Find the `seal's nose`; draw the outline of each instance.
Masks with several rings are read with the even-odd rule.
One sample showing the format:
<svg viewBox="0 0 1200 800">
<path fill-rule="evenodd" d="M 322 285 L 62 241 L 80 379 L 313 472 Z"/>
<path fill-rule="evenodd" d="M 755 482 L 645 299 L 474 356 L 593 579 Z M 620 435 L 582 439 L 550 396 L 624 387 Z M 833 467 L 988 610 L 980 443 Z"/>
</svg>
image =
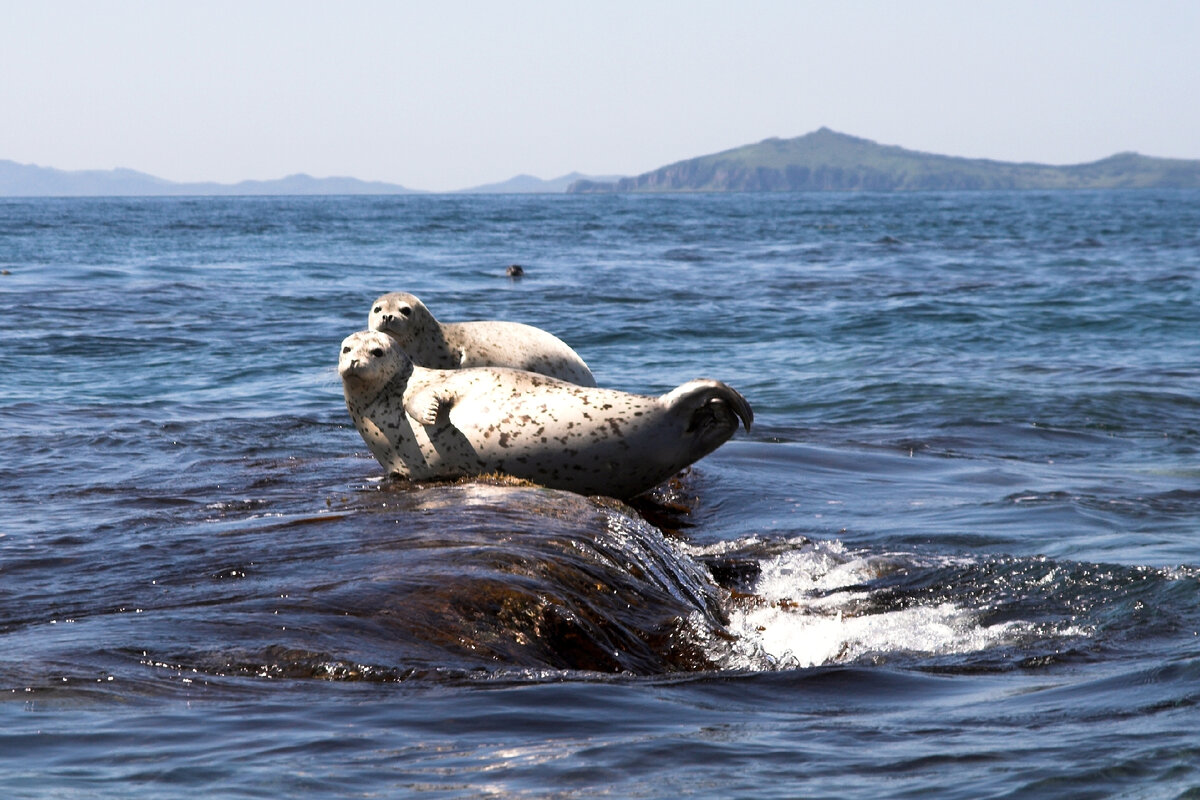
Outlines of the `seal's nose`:
<svg viewBox="0 0 1200 800">
<path fill-rule="evenodd" d="M 394 316 L 390 314 L 383 314 L 382 319 L 385 324 L 390 323 L 394 320 Z"/>
</svg>

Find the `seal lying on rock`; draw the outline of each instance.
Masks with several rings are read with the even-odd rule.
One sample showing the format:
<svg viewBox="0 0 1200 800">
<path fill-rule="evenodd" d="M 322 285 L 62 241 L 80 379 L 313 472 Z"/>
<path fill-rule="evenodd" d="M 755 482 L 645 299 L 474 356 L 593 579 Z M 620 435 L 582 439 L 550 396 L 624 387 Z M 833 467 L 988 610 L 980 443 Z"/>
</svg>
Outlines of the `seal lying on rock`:
<svg viewBox="0 0 1200 800">
<path fill-rule="evenodd" d="M 693 380 L 658 398 L 577 385 L 525 371 L 491 367 L 436 371 L 415 366 L 397 341 L 379 331 L 361 331 L 344 339 L 338 364 L 347 406 L 356 427 L 374 456 L 391 473 L 415 480 L 442 479 L 496 473 L 510 475 L 553 488 L 625 499 L 650 489 L 718 447 L 732 436 L 741 421 L 749 431 L 753 416 L 749 404 L 739 393 L 719 381 Z"/>
<path fill-rule="evenodd" d="M 439 323 L 420 300 L 411 294 L 397 292 L 383 295 L 372 304 L 367 326 L 372 330 L 382 331 L 394 337 L 416 365 L 434 369 L 455 369 L 486 366 L 507 367 L 535 372 L 583 386 L 595 386 L 596 382 L 585 362 L 566 344 L 553 335 L 538 328 L 520 323 L 500 321 L 478 321 L 451 323 Z"/>
</svg>

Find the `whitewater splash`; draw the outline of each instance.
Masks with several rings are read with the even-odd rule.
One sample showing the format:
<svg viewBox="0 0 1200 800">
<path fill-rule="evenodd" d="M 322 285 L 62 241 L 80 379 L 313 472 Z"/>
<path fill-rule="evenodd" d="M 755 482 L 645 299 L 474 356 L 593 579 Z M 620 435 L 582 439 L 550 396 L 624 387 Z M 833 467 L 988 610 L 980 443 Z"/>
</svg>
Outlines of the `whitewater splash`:
<svg viewBox="0 0 1200 800">
<path fill-rule="evenodd" d="M 746 670 L 799 668 L 872 659 L 880 660 L 899 654 L 950 655 L 970 653 L 1017 643 L 1035 631 L 1031 624 L 1015 619 L 988 625 L 981 621 L 982 609 L 967 607 L 958 603 L 935 599 L 931 604 L 890 604 L 882 600 L 870 584 L 919 565 L 915 559 L 906 555 L 878 556 L 851 553 L 839 542 L 816 543 L 802 538 L 771 544 L 771 550 L 783 550 L 756 560 L 749 571 L 755 576 L 730 592 L 727 628 L 734 642 L 722 660 L 728 668 Z M 752 539 L 696 553 L 702 557 L 728 558 L 733 549 L 748 554 L 766 544 Z"/>
</svg>

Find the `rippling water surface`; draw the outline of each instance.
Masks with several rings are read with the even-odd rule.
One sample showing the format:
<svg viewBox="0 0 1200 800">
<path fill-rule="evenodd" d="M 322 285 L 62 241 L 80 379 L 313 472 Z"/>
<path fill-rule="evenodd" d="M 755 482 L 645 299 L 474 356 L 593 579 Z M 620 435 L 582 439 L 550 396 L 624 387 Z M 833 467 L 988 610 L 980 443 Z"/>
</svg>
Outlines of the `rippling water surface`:
<svg viewBox="0 0 1200 800">
<path fill-rule="evenodd" d="M 6 797 L 248 796 L 611 797 L 1200 797 L 1200 192 L 980 194 L 95 199 L 0 201 L 0 784 Z M 339 340 L 364 326 L 370 301 L 391 290 L 413 291 L 443 320 L 510 319 L 541 326 L 575 346 L 602 385 L 655 394 L 702 375 L 734 384 L 754 405 L 756 424 L 667 486 L 631 504 L 497 482 L 410 486 L 386 480 L 347 418 L 335 369 Z"/>
</svg>

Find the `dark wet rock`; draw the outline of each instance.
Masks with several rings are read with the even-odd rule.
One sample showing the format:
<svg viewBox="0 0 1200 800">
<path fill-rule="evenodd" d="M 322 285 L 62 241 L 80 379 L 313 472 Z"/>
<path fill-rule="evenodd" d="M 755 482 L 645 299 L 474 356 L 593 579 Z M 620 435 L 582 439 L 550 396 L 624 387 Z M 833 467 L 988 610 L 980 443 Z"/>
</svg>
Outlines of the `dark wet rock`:
<svg viewBox="0 0 1200 800">
<path fill-rule="evenodd" d="M 265 552 L 259 557 L 244 555 L 235 581 L 229 568 L 209 570 L 204 582 L 221 614 L 172 625 L 171 633 L 194 646 L 149 648 L 145 661 L 210 675 L 361 680 L 401 680 L 435 671 L 467 675 L 479 671 L 561 670 L 655 674 L 713 668 L 726 634 L 722 589 L 714 583 L 707 569 L 624 502 L 538 488 L 509 478 L 427 485 L 392 482 L 358 494 L 321 524 L 297 520 L 272 533 L 261 531 L 246 546 Z M 195 648 L 196 640 L 209 640 L 209 647 Z"/>
</svg>

